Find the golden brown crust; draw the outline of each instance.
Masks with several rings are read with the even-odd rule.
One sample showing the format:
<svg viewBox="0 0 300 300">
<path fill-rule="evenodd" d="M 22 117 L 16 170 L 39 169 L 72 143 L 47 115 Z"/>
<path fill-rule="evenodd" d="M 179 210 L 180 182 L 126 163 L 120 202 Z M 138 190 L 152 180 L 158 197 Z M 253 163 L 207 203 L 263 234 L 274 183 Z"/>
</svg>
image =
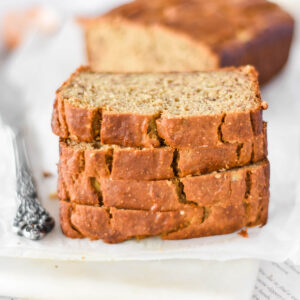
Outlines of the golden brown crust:
<svg viewBox="0 0 300 300">
<path fill-rule="evenodd" d="M 213 115 L 211 116 L 198 116 L 170 118 L 162 117 L 156 121 L 158 135 L 163 138 L 165 143 L 175 148 L 189 148 L 206 145 L 217 145 L 219 141 L 218 132 L 218 127 L 220 126 L 223 115 Z"/>
<path fill-rule="evenodd" d="M 254 138 L 253 145 L 252 157 L 252 161 L 255 162 L 259 161 L 266 157 L 267 157 L 268 153 L 267 146 L 267 131 L 266 124 L 265 122 L 263 129 L 263 134 L 261 137 L 257 136 Z"/>
<path fill-rule="evenodd" d="M 105 239 L 111 235 L 110 221 L 110 217 L 109 213 L 106 208 L 102 207 L 95 207 L 84 205 L 73 205 L 73 207 L 70 219 L 71 224 L 84 236 L 89 238 L 92 240 Z"/>
<path fill-rule="evenodd" d="M 261 134 L 250 139 L 242 143 L 221 143 L 216 146 L 198 147 L 175 150 L 169 147 L 151 148 L 146 149 L 109 147 L 103 148 L 91 147 L 86 149 L 85 147 L 79 148 L 80 144 L 77 144 L 77 148 L 68 145 L 68 141 L 60 140 L 60 160 L 59 165 L 63 172 L 74 174 L 84 173 L 90 177 L 110 177 L 114 179 L 153 180 L 169 179 L 174 178 L 175 174 L 180 177 L 203 174 L 224 169 L 229 169 L 262 160 L 267 156 L 266 131 L 266 123 L 265 123 Z"/>
<path fill-rule="evenodd" d="M 135 237 L 140 239 L 149 236 L 154 236 L 163 234 L 177 229 L 185 225 L 186 221 L 186 216 L 183 210 L 177 211 L 161 212 L 157 212 L 134 210 L 122 210 L 113 208 L 110 210 L 112 217 L 111 222 L 111 226 L 113 230 L 112 236 L 103 241 L 111 243 L 119 242 Z M 202 212 L 202 208 L 198 210 Z"/>
<path fill-rule="evenodd" d="M 202 146 L 215 146 L 222 142 L 221 137 L 227 142 L 243 142 L 261 133 L 262 125 L 262 121 L 255 123 L 255 128 L 251 122 L 251 115 L 261 115 L 261 110 L 253 112 L 241 113 L 227 113 L 224 122 L 224 115 L 193 116 L 173 118 L 161 117 L 156 120 L 157 132 L 158 136 L 151 137 L 147 131 L 150 124 L 156 116 L 150 115 L 121 114 L 103 113 L 102 117 L 101 136 L 101 142 L 104 144 L 113 144 L 128 147 L 159 147 L 160 143 L 159 138 L 164 140 L 166 145 L 176 148 L 190 148 Z M 76 141 L 91 142 L 99 140 L 99 136 L 94 135 L 93 126 L 101 118 L 98 110 L 93 110 L 82 108 L 77 108 L 71 109 L 72 104 L 68 104 L 65 110 L 57 111 L 59 106 L 55 105 L 52 120 L 52 129 L 54 133 L 64 138 L 70 138 Z M 57 115 L 66 113 L 66 118 L 67 130 L 62 127 L 57 121 Z M 221 127 L 221 132 L 224 136 L 220 136 L 220 125 Z"/>
<path fill-rule="evenodd" d="M 181 181 L 184 187 L 184 191 L 187 201 L 191 201 L 203 206 L 218 204 L 219 205 L 226 205 L 231 202 L 230 195 L 230 187 L 231 179 L 233 171 L 226 171 L 228 172 L 215 173 L 199 176 L 182 178 Z M 245 181 L 239 178 L 239 182 L 243 185 Z M 243 197 L 244 193 L 240 193 L 240 201 Z"/>
<path fill-rule="evenodd" d="M 174 150 L 168 147 L 147 149 L 127 148 L 98 148 L 85 149 L 75 148 L 67 144 L 67 141 L 61 140 L 60 143 L 60 158 L 59 165 L 62 172 L 73 174 L 85 173 L 86 176 L 99 178 L 109 176 L 113 179 L 124 179 L 147 180 L 151 180 L 173 178 L 174 176 L 173 170 L 171 166 L 173 159 L 173 154 Z"/>
<path fill-rule="evenodd" d="M 254 136 L 254 132 L 251 121 L 251 113 L 245 112 L 239 112 L 241 113 L 233 114 L 229 114 L 225 116 L 223 121 L 221 125 L 222 140 L 226 142 L 242 142 L 253 138 Z"/>
<path fill-rule="evenodd" d="M 166 211 L 177 210 L 182 206 L 179 201 L 177 191 L 176 185 L 171 182 L 166 180 L 154 181 L 145 181 L 123 180 L 112 180 L 109 178 L 101 178 L 101 188 L 103 200 L 103 204 L 108 207 L 112 207 L 128 209 L 133 209 L 155 211 Z"/>
<path fill-rule="evenodd" d="M 196 198 L 196 195 L 206 201 L 200 201 L 202 203 L 215 205 L 205 208 L 204 221 L 200 222 L 197 218 L 192 219 L 189 225 L 180 230 L 163 236 L 162 239 L 182 239 L 232 233 L 246 226 L 265 225 L 267 221 L 268 213 L 269 189 L 269 163 L 263 162 L 255 167 L 247 169 L 233 171 L 229 176 L 229 172 L 224 172 L 221 177 L 210 178 L 211 180 L 202 185 L 194 186 L 188 190 L 187 197 Z M 222 190 L 227 192 L 227 198 L 223 198 L 222 192 L 218 191 L 218 187 Z M 211 203 L 214 198 L 218 202 Z M 243 200 L 241 203 L 241 195 L 243 195 Z M 208 194 L 213 198 L 208 198 Z M 213 177 L 212 173 L 209 177 Z"/>
<path fill-rule="evenodd" d="M 163 235 L 162 238 L 168 240 L 184 239 L 216 235 L 232 233 L 244 227 L 245 223 L 244 209 L 242 203 L 237 205 L 230 205 L 225 207 L 215 206 L 217 207 L 212 207 L 207 210 L 208 215 L 204 221 L 200 220 L 197 218 L 192 219 L 189 225 L 180 230 Z"/>
<path fill-rule="evenodd" d="M 81 173 L 84 169 L 85 165 L 84 152 L 83 150 L 76 150 L 73 148 L 68 146 L 67 143 L 62 140 L 60 140 L 59 147 L 60 156 L 60 160 L 59 165 L 63 172 L 67 172 L 75 174 Z M 101 171 L 104 167 L 100 164 L 99 163 L 99 168 Z"/>
<path fill-rule="evenodd" d="M 51 126 L 53 133 L 62 138 L 67 138 L 69 135 L 66 123 L 64 117 L 64 108 L 63 101 L 59 101 L 58 97 L 57 99 L 56 97 L 53 107 L 53 109 L 51 122 Z"/>
<path fill-rule="evenodd" d="M 243 166 L 252 162 L 257 162 L 260 160 L 256 159 L 254 159 L 254 144 L 253 140 L 250 140 L 243 143 L 239 143 L 237 147 L 236 154 L 237 156 L 238 166 Z M 266 133 L 266 125 L 263 130 L 263 131 L 262 135 L 259 135 L 258 138 L 259 140 L 264 139 L 264 137 Z M 258 156 L 256 156 L 256 158 L 260 157 Z M 267 155 L 264 156 L 267 157 Z"/>
<path fill-rule="evenodd" d="M 219 170 L 224 169 L 229 169 L 237 166 L 240 164 L 237 160 L 237 150 L 238 144 L 231 144 L 221 144 L 217 146 L 211 147 L 196 147 L 192 149 L 181 149 L 178 151 L 179 155 L 178 164 L 178 176 L 182 177 L 190 175 L 196 175 L 208 173 Z M 249 160 L 242 165 L 246 165 L 250 161 L 251 151 L 252 151 L 250 147 Z"/>
<path fill-rule="evenodd" d="M 119 20 L 121 27 L 121 21 L 134 24 L 141 27 L 166 29 L 180 36 L 184 36 L 198 44 L 204 44 L 217 56 L 220 66 L 238 66 L 246 64 L 254 65 L 260 73 L 260 83 L 265 83 L 281 70 L 287 60 L 294 30 L 294 19 L 276 4 L 263 0 L 225 1 L 191 1 L 187 4 L 185 0 L 157 0 L 155 1 L 136 1 L 121 6 L 109 12 L 103 17 L 85 21 L 86 37 L 96 26 L 97 22 L 102 22 L 106 19 Z M 92 55 L 92 41 L 86 39 L 89 61 L 91 66 L 97 65 L 97 56 Z"/>
<path fill-rule="evenodd" d="M 166 145 L 176 148 L 191 148 L 201 146 L 215 146 L 222 142 L 221 137 L 227 142 L 242 142 L 255 136 L 260 134 L 262 129 L 262 118 L 256 117 L 261 115 L 261 109 L 250 112 L 230 113 L 222 115 L 195 116 L 185 117 L 176 117 L 168 118 L 163 116 L 158 118 L 154 115 L 147 115 L 102 113 L 101 136 L 101 140 L 102 144 L 113 144 L 128 147 L 159 147 L 160 143 L 159 138 L 163 139 Z M 68 103 L 63 106 L 59 100 L 54 103 L 52 122 L 52 129 L 55 134 L 63 138 L 70 138 L 76 141 L 91 142 L 99 140 L 99 135 L 97 136 L 93 128 L 100 127 L 100 112 L 96 109 L 80 108 Z M 150 137 L 148 130 L 150 123 L 156 119 L 157 135 Z M 252 122 L 252 116 L 255 116 L 255 122 Z M 63 119 L 63 122 L 58 122 L 58 119 Z M 64 121 L 66 126 L 62 126 Z M 220 128 L 222 135 L 220 137 Z"/>
<path fill-rule="evenodd" d="M 99 207 L 95 207 L 84 205 L 73 205 L 69 215 L 64 213 L 65 209 L 71 207 L 69 203 L 62 201 L 60 203 L 61 217 L 60 221 L 65 235 L 72 238 L 87 237 L 93 240 L 102 239 L 106 242 L 111 243 L 116 243 L 133 238 L 143 238 L 149 236 L 154 236 L 164 234 L 168 232 L 176 230 L 187 223 L 186 219 L 191 215 L 190 211 L 196 210 L 188 207 L 176 211 L 162 212 L 156 212 L 137 210 L 128 210 L 112 208 Z M 196 208 L 199 218 L 203 218 L 201 214 L 203 210 L 200 208 Z M 74 234 L 69 228 L 76 228 L 75 232 L 79 235 Z"/>
<path fill-rule="evenodd" d="M 86 177 L 83 173 L 79 174 L 73 174 L 62 172 L 59 168 L 58 173 L 59 173 L 58 182 L 58 198 L 65 200 L 68 199 L 72 202 L 81 204 L 85 204 L 89 205 L 98 206 L 100 205 L 100 195 L 95 186 L 95 179 L 92 177 Z"/>
<path fill-rule="evenodd" d="M 262 225 L 266 224 L 268 216 L 269 187 L 270 169 L 269 164 L 265 164 L 260 168 L 256 168 L 251 171 L 248 175 L 248 179 L 249 191 L 246 195 L 245 199 L 247 218 L 247 226 L 253 226 L 261 224 Z"/>
<path fill-rule="evenodd" d="M 152 137 L 147 132 L 151 122 L 157 115 L 141 115 L 126 113 L 128 114 L 110 113 L 104 112 L 102 116 L 101 137 L 101 142 L 104 144 L 113 144 L 132 147 L 156 147 L 160 146 L 160 142 L 156 136 Z"/>
<path fill-rule="evenodd" d="M 110 160 L 112 156 L 112 149 L 108 148 L 106 149 L 97 149 L 96 151 L 93 149 L 87 149 L 83 151 L 84 153 L 84 172 L 87 176 L 100 178 L 101 177 L 105 177 L 110 175 L 110 163 L 106 160 Z M 62 165 L 65 163 L 61 162 L 61 157 L 60 159 L 60 165 Z M 69 168 L 64 172 L 69 172 L 71 173 Z M 74 152 L 78 152 L 76 150 L 72 149 Z"/>
<path fill-rule="evenodd" d="M 94 126 L 100 127 L 100 123 L 101 115 L 98 109 L 85 108 L 77 107 L 73 104 L 67 103 L 69 102 L 64 102 L 64 108 L 65 120 L 68 127 L 69 137 L 74 140 L 78 140 L 86 142 L 92 141 L 96 139 L 97 135 L 94 130 Z M 98 126 L 95 124 L 99 123 Z"/>
<path fill-rule="evenodd" d="M 53 133 L 60 137 L 65 138 L 69 137 L 68 136 L 68 133 L 64 128 L 59 119 L 61 115 L 63 115 L 60 111 L 58 105 L 59 107 L 59 103 L 57 99 L 56 99 L 53 105 L 53 109 L 51 121 L 51 126 Z"/>
<path fill-rule="evenodd" d="M 62 231 L 67 237 L 74 238 L 82 238 L 83 236 L 80 232 L 75 229 L 71 223 L 72 205 L 71 203 L 63 201 L 60 201 L 60 223 Z"/>
<path fill-rule="evenodd" d="M 68 194 L 67 189 L 66 189 L 64 180 L 63 175 L 58 172 L 57 190 L 57 196 L 58 198 L 63 200 L 67 199 L 71 199 L 70 198 Z"/>
<path fill-rule="evenodd" d="M 69 202 L 61 201 L 60 211 L 61 225 L 63 231 L 66 236 L 73 238 L 87 237 L 91 239 L 101 239 L 109 243 L 117 243 L 132 238 L 142 238 L 149 236 L 161 235 L 162 239 L 182 239 L 230 233 L 238 230 L 246 226 L 263 225 L 267 222 L 269 193 L 269 164 L 267 160 L 251 166 L 219 173 L 213 173 L 202 176 L 185 178 L 183 182 L 184 186 L 181 196 L 185 195 L 185 203 L 176 203 L 174 186 L 166 187 L 166 181 L 156 182 L 145 182 L 141 184 L 137 181 L 133 184 L 128 196 L 123 193 L 124 185 L 133 183 L 124 182 L 118 186 L 120 181 L 115 182 L 117 188 L 112 187 L 108 179 L 104 179 L 103 185 L 109 184 L 103 189 L 110 189 L 114 194 L 108 193 L 110 197 L 123 197 L 120 206 L 125 203 L 127 208 L 140 208 L 138 209 L 122 209 L 104 206 L 99 207 L 75 204 Z M 161 209 L 168 209 L 163 202 L 168 202 L 171 210 L 160 211 L 142 210 L 149 207 L 162 195 L 154 196 L 151 203 L 151 194 L 147 194 L 147 191 L 155 191 L 156 187 L 161 194 L 164 189 L 165 193 L 158 202 Z M 149 206 L 138 206 L 138 201 L 145 201 Z M 167 192 L 173 193 L 173 204 L 168 197 Z M 136 198 L 132 193 L 136 193 L 141 199 Z M 106 198 L 107 190 L 102 194 Z M 109 202 L 104 205 L 114 204 Z"/>
<path fill-rule="evenodd" d="M 254 205 L 256 211 L 259 211 L 256 219 L 256 223 L 249 223 L 253 214 L 253 210 L 250 215 L 248 210 L 242 201 L 238 202 L 232 202 L 225 206 L 219 205 L 200 207 L 189 205 L 184 205 L 178 210 L 162 212 L 158 212 L 139 210 L 128 210 L 113 208 L 99 207 L 95 207 L 83 205 L 74 205 L 68 214 L 61 212 L 61 226 L 68 229 L 63 231 L 65 235 L 72 238 L 83 237 L 87 237 L 91 239 L 102 239 L 106 242 L 111 243 L 117 243 L 132 238 L 141 238 L 159 235 L 164 239 L 174 240 L 200 237 L 231 233 L 240 229 L 247 225 L 264 225 L 267 218 L 267 213 L 268 193 L 261 191 L 266 191 L 268 187 L 264 186 L 251 194 L 258 193 L 264 197 L 258 207 Z M 238 196 L 239 188 L 233 187 L 233 197 Z M 61 210 L 65 207 L 70 207 L 69 203 L 61 201 Z M 68 228 L 76 228 L 77 235 Z"/>
<path fill-rule="evenodd" d="M 200 206 L 209 206 L 213 205 L 226 206 L 233 204 L 245 202 L 250 208 L 252 198 L 256 205 L 262 198 L 261 194 L 266 192 L 263 188 L 268 189 L 269 184 L 268 179 L 269 173 L 266 171 L 269 165 L 268 160 L 264 161 L 244 167 L 220 172 L 214 172 L 206 175 L 187 177 L 171 181 L 167 180 L 148 181 L 136 180 L 113 180 L 110 178 L 102 178 L 98 181 L 94 178 L 90 178 L 82 174 L 75 176 L 71 174 L 59 174 L 59 185 L 68 192 L 63 193 L 59 191 L 57 196 L 62 200 L 69 200 L 72 202 L 80 204 L 99 205 L 103 204 L 107 207 L 113 207 L 127 209 L 133 209 L 157 211 L 167 211 L 179 209 L 183 204 L 190 203 Z M 261 182 L 256 184 L 251 184 L 251 180 Z M 258 210 L 254 210 L 253 215 L 258 216 Z"/>
<path fill-rule="evenodd" d="M 219 145 L 210 147 L 197 147 L 190 149 L 179 149 L 178 154 L 179 152 L 178 165 L 178 176 L 183 177 L 189 175 L 196 175 L 208 173 L 224 169 L 230 169 L 235 167 L 242 166 L 262 160 L 267 156 L 266 131 L 267 126 L 264 122 L 262 133 L 241 143 L 220 143 Z"/>
<path fill-rule="evenodd" d="M 173 170 L 171 166 L 173 158 L 174 149 L 167 147 L 162 148 L 144 149 L 143 150 L 137 149 L 127 149 L 129 148 L 115 150 L 113 154 L 113 161 L 111 173 L 111 178 L 116 179 L 124 179 L 147 180 L 162 179 L 173 178 L 174 174 Z"/>
<path fill-rule="evenodd" d="M 262 101 L 261 104 L 261 110 L 252 111 L 250 115 L 251 123 L 254 137 L 260 134 L 262 132 L 264 125 L 263 119 L 262 112 L 268 108 L 268 104 L 264 101 Z M 260 91 L 258 85 L 255 93 L 260 94 Z"/>
</svg>

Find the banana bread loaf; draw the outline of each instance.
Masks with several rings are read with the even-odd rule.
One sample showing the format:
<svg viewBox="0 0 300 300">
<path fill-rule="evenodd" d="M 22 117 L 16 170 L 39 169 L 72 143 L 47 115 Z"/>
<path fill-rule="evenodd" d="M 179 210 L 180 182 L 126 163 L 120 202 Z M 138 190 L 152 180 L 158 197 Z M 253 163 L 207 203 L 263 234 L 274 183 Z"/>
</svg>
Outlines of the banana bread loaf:
<svg viewBox="0 0 300 300">
<path fill-rule="evenodd" d="M 208 72 L 174 73 L 118 73 L 96 73 L 85 67 L 80 68 L 58 89 L 52 120 L 53 132 L 60 136 L 60 159 L 58 167 L 58 194 L 60 201 L 61 226 L 65 235 L 74 238 L 102 239 L 106 242 L 115 243 L 132 238 L 142 238 L 148 236 L 160 236 L 164 239 L 181 239 L 234 232 L 245 226 L 263 225 L 267 222 L 269 191 L 269 163 L 267 159 L 266 123 L 262 122 L 262 111 L 268 105 L 261 101 L 256 70 L 250 66 L 237 68 L 229 68 Z"/>
<path fill-rule="evenodd" d="M 256 70 L 250 66 L 224 69 L 211 72 L 141 74 L 119 74 L 97 73 L 92 72 L 87 68 L 79 68 L 62 86 L 57 92 L 52 121 L 52 128 L 54 133 L 63 138 L 70 138 L 75 141 L 93 142 L 100 140 L 102 144 L 118 145 L 128 147 L 157 147 L 165 145 L 180 149 L 207 146 L 215 146 L 225 143 L 242 143 L 261 134 L 263 129 L 262 116 L 262 109 L 266 109 L 267 105 L 261 101 Z"/>
<path fill-rule="evenodd" d="M 61 201 L 61 224 L 63 232 L 68 236 L 73 238 L 86 237 L 93 239 L 102 239 L 106 242 L 115 243 L 134 237 L 140 238 L 147 236 L 161 235 L 165 239 L 180 239 L 228 233 L 233 232 L 245 226 L 264 225 L 267 219 L 269 192 L 269 161 L 264 161 L 245 167 L 200 176 L 188 177 L 178 180 L 147 181 L 113 180 L 106 178 L 96 185 L 91 185 L 99 200 L 93 204 L 89 201 L 77 201 L 89 195 L 83 186 L 76 188 L 84 191 L 82 197 L 75 193 L 73 189 L 67 191 L 65 195 L 59 194 Z M 94 205 L 85 205 L 76 203 L 86 203 Z"/>
<path fill-rule="evenodd" d="M 210 70 L 225 66 L 238 66 L 248 64 L 254 65 L 258 70 L 261 83 L 267 82 L 283 67 L 287 60 L 292 39 L 294 24 L 293 18 L 276 4 L 263 0 L 209 0 L 153 0 L 149 1 L 134 1 L 119 7 L 98 18 L 84 20 L 86 41 L 89 63 L 93 70 L 115 72 L 144 72 Z"/>
</svg>

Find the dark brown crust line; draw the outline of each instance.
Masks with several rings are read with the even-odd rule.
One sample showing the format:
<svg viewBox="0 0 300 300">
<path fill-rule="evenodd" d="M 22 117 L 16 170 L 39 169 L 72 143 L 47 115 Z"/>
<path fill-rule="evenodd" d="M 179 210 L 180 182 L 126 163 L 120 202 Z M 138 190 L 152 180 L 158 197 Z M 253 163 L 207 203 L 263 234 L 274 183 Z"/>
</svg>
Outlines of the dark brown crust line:
<svg viewBox="0 0 300 300">
<path fill-rule="evenodd" d="M 232 143 L 241 142 L 258 135 L 262 133 L 262 110 L 266 108 L 266 104 L 261 101 L 259 87 L 257 79 L 257 73 L 253 67 L 249 66 L 236 69 L 247 74 L 253 82 L 253 87 L 258 104 L 256 109 L 248 112 L 241 112 L 215 115 L 180 117 L 174 117 L 168 118 L 158 113 L 145 115 L 129 113 L 116 113 L 108 112 L 99 108 L 87 108 L 79 107 L 62 98 L 60 92 L 65 86 L 69 84 L 76 75 L 81 72 L 89 69 L 86 67 L 81 67 L 58 89 L 56 98 L 53 109 L 52 122 L 52 127 L 53 133 L 63 138 L 69 138 L 75 141 L 91 142 L 101 140 L 101 144 L 117 145 L 129 147 L 157 147 L 161 146 L 161 140 L 166 145 L 176 148 L 190 148 L 202 146 L 215 146 L 225 142 Z M 150 130 L 154 123 L 156 130 Z M 230 70 L 233 68 L 226 68 Z"/>
<path fill-rule="evenodd" d="M 91 206 L 76 204 L 71 202 L 61 201 L 60 211 L 61 227 L 65 235 L 72 238 L 80 238 L 87 237 L 93 240 L 101 239 L 109 243 L 117 243 L 132 238 L 141 238 L 158 235 L 165 239 L 183 239 L 215 235 L 231 233 L 247 226 L 263 225 L 267 222 L 269 193 L 269 163 L 265 161 L 252 167 L 219 173 L 213 173 L 205 176 L 187 178 L 184 187 L 184 193 L 185 201 L 179 200 L 171 210 L 162 211 L 154 210 L 119 208 L 105 206 Z M 205 179 L 200 186 L 198 181 L 201 177 Z"/>
<path fill-rule="evenodd" d="M 168 147 L 137 149 L 139 148 L 124 148 L 114 147 L 83 149 L 77 147 L 76 149 L 63 140 L 60 141 L 60 158 L 59 167 L 62 173 L 69 173 L 75 175 L 83 173 L 87 176 L 91 177 L 95 177 L 99 180 L 102 177 L 110 177 L 114 179 L 153 180 L 170 179 L 176 176 L 181 177 L 192 175 L 198 175 L 220 170 L 229 169 L 257 162 L 266 158 L 267 154 L 266 123 L 264 123 L 263 130 L 261 134 L 243 143 L 225 143 L 212 147 L 198 147 L 190 149 L 175 149 Z"/>
</svg>

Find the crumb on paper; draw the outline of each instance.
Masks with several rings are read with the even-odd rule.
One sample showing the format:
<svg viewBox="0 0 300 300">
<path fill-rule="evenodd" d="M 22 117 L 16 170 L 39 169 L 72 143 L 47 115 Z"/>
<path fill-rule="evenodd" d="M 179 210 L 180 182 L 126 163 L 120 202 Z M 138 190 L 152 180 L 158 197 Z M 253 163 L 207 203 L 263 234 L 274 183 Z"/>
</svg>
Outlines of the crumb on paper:
<svg viewBox="0 0 300 300">
<path fill-rule="evenodd" d="M 53 266 L 56 268 L 58 268 L 58 265 Z"/>
<path fill-rule="evenodd" d="M 52 177 L 54 175 L 52 173 L 47 171 L 43 171 L 42 174 L 44 178 Z"/>
<path fill-rule="evenodd" d="M 49 194 L 49 199 L 54 199 L 52 200 L 58 199 L 58 196 L 56 192 L 52 193 Z"/>
<path fill-rule="evenodd" d="M 246 227 L 245 229 L 243 229 L 239 232 L 238 233 L 239 235 L 245 238 L 248 238 L 249 237 L 248 232 Z"/>
<path fill-rule="evenodd" d="M 85 258 L 85 256 L 82 256 L 81 259 L 84 260 Z"/>
</svg>

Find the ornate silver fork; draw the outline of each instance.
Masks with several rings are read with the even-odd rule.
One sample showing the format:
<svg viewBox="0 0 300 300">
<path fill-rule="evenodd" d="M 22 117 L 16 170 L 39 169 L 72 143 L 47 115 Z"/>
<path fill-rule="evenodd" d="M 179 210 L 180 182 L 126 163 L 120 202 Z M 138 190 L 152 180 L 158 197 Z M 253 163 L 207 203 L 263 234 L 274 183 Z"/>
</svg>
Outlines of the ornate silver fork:
<svg viewBox="0 0 300 300">
<path fill-rule="evenodd" d="M 22 133 L 23 117 L 25 111 L 19 93 L 6 82 L 5 78 L 0 78 L 2 89 L 0 96 L 0 124 L 2 119 L 4 126 L 8 129 L 12 144 L 13 145 L 16 171 L 16 196 L 18 204 L 16 215 L 13 222 L 13 230 L 18 234 L 32 240 L 38 240 L 42 238 L 54 228 L 54 220 L 42 206 L 38 200 L 37 190 L 34 181 L 24 137 Z"/>
</svg>

